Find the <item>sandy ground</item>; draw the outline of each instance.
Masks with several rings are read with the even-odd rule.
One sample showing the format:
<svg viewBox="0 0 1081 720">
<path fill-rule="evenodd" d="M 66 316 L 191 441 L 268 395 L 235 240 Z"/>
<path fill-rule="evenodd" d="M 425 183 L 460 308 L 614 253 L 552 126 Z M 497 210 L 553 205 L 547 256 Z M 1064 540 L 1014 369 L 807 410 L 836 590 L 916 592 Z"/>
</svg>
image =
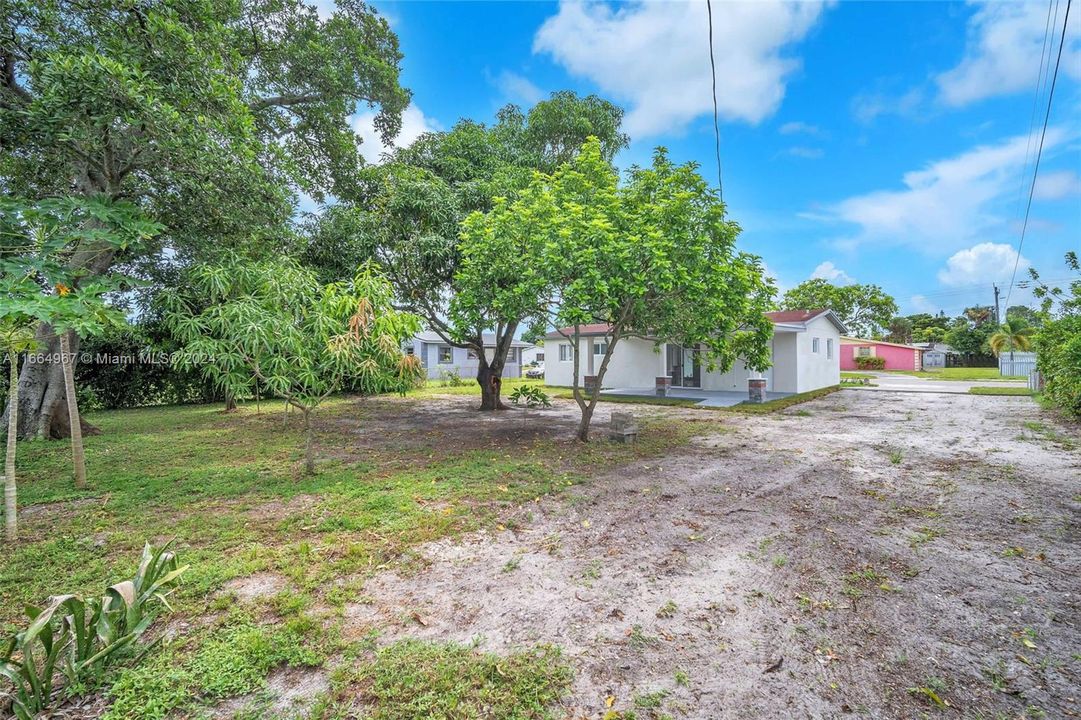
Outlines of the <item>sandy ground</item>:
<svg viewBox="0 0 1081 720">
<path fill-rule="evenodd" d="M 670 456 L 592 476 L 562 499 L 536 503 L 520 528 L 425 546 L 426 568 L 406 577 L 390 572 L 369 579 L 361 600 L 346 607 L 347 629 L 358 634 L 377 627 L 384 643 L 408 637 L 469 642 L 499 653 L 542 642 L 560 645 L 576 669 L 576 681 L 563 709 L 567 718 L 604 718 L 605 712 L 635 710 L 638 717 L 714 718 L 953 717 L 1077 717 L 1081 711 L 1081 457 L 1076 432 L 1054 425 L 1029 398 L 843 391 L 773 416 L 718 415 L 724 425 Z M 624 406 L 601 406 L 598 423 L 614 408 L 694 419 L 705 411 Z M 562 403 L 539 425 L 569 427 L 574 405 Z M 434 402 L 464 409 L 470 398 Z M 529 424 L 530 415 L 519 414 L 512 425 Z"/>
<path fill-rule="evenodd" d="M 1022 388 L 1027 387 L 1027 381 L 1010 381 L 997 379 L 989 379 L 970 381 L 944 380 L 886 372 L 870 372 L 874 377 L 872 384 L 858 389 L 877 391 L 890 391 L 967 394 L 972 387 L 1013 387 Z"/>
</svg>

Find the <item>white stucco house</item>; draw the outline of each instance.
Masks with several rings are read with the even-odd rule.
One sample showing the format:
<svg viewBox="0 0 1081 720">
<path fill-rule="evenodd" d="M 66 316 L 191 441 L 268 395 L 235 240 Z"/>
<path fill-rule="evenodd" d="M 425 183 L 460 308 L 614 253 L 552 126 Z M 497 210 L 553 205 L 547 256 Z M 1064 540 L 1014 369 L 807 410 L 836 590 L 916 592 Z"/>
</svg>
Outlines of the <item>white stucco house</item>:
<svg viewBox="0 0 1081 720">
<path fill-rule="evenodd" d="M 770 393 L 800 393 L 838 384 L 840 380 L 840 338 L 846 328 L 831 310 L 797 310 L 766 313 L 774 328 L 772 342 L 772 367 L 760 374 L 766 381 L 766 391 Z M 737 360 L 727 372 L 710 371 L 700 362 L 696 349 L 651 338 L 623 338 L 616 346 L 603 381 L 603 389 L 641 389 L 652 392 L 659 377 L 669 377 L 673 389 L 746 392 L 751 374 L 743 363 Z M 573 383 L 573 362 L 572 343 L 559 331 L 546 335 L 545 384 L 570 387 Z M 580 376 L 596 375 L 606 350 L 609 327 L 605 325 L 582 326 Z"/>
<path fill-rule="evenodd" d="M 406 354 L 419 356 L 428 379 L 440 379 L 448 372 L 456 373 L 462 378 L 474 378 L 477 372 L 478 361 L 473 351 L 453 346 L 446 342 L 435 331 L 424 331 L 416 335 L 402 347 Z M 514 340 L 509 351 L 503 374 L 504 378 L 516 378 L 522 376 L 522 350 L 531 347 L 530 343 Z M 483 337 L 486 351 L 495 352 L 495 335 L 486 333 Z"/>
<path fill-rule="evenodd" d="M 522 348 L 521 354 L 522 366 L 528 366 L 537 363 L 543 363 L 545 360 L 545 349 L 543 344 L 539 345 L 532 345 Z"/>
</svg>

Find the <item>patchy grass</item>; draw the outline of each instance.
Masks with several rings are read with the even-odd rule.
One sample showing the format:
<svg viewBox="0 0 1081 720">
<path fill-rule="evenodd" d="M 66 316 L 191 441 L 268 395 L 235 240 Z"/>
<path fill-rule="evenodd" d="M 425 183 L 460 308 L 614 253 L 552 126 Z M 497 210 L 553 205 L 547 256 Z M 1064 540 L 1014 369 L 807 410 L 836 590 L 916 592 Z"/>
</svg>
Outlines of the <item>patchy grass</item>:
<svg viewBox="0 0 1081 720">
<path fill-rule="evenodd" d="M 364 715 L 374 720 L 414 720 L 420 718 L 474 718 L 487 717 L 511 720 L 540 720 L 554 717 L 548 708 L 566 694 L 573 674 L 557 649 L 545 646 L 503 657 L 454 644 L 402 641 L 379 650 L 372 662 L 362 665 L 354 680 L 360 689 L 360 699 L 373 704 L 370 713 Z"/>
<path fill-rule="evenodd" d="M 1008 381 L 1027 380 L 1026 376 L 1002 376 L 997 366 L 990 368 L 947 368 L 935 370 L 908 371 L 894 370 L 887 372 L 940 380 L 973 381 Z"/>
<path fill-rule="evenodd" d="M 994 387 L 974 386 L 969 389 L 969 394 L 980 395 L 1013 396 L 1030 396 L 1034 394 L 1029 388 L 1011 387 Z"/>
<path fill-rule="evenodd" d="M 459 385 L 449 385 L 444 380 L 430 379 L 422 386 L 408 391 L 406 396 L 415 397 L 426 397 L 452 395 L 452 396 L 471 395 L 480 396 L 480 386 L 474 378 L 462 377 Z M 543 386 L 543 380 L 537 379 L 523 378 L 503 378 L 502 383 L 503 394 L 506 395 L 518 385 L 534 384 Z"/>
</svg>

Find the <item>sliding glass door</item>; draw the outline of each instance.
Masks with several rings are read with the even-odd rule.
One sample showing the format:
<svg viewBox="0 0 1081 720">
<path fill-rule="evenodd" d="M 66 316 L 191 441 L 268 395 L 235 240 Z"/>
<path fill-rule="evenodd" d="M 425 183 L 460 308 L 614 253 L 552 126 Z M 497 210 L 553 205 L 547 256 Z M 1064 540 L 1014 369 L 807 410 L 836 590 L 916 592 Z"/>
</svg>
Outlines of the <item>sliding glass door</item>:
<svg viewBox="0 0 1081 720">
<path fill-rule="evenodd" d="M 666 344 L 666 350 L 667 370 L 673 386 L 678 387 L 697 388 L 701 386 L 701 367 L 699 361 L 697 349 L 673 344 Z"/>
</svg>

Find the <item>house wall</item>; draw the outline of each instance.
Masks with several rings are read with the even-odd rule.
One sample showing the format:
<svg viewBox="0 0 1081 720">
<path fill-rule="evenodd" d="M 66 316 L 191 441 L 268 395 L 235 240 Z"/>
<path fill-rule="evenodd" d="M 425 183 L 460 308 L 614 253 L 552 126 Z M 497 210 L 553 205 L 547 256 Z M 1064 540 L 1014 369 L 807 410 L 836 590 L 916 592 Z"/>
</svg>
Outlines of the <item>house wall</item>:
<svg viewBox="0 0 1081 720">
<path fill-rule="evenodd" d="M 610 361 L 603 383 L 604 387 L 653 387 L 657 376 L 664 373 L 664 359 L 662 354 L 654 352 L 654 342 L 636 338 L 626 338 L 619 341 Z M 573 386 L 574 357 L 560 361 L 560 345 L 569 347 L 574 343 L 563 339 L 548 339 L 545 345 L 545 384 L 556 386 Z M 589 356 L 595 342 L 604 340 L 598 337 L 582 337 L 580 341 L 581 352 L 579 373 L 581 384 L 585 375 L 597 374 L 603 361 L 603 355 Z"/>
<path fill-rule="evenodd" d="M 870 341 L 843 341 L 841 357 L 840 369 L 846 371 L 858 370 L 855 359 L 860 347 L 871 347 L 871 355 L 885 358 L 885 370 L 917 370 L 921 369 L 920 359 L 921 353 L 918 349 L 903 347 Z"/>
<path fill-rule="evenodd" d="M 777 387 L 775 391 L 800 393 L 839 384 L 840 378 L 842 347 L 840 340 L 840 333 L 835 325 L 826 317 L 820 317 L 808 322 L 804 332 L 794 334 L 796 346 L 794 354 L 797 364 L 795 390 Z M 818 353 L 814 352 L 814 341 L 818 338 Z"/>
<path fill-rule="evenodd" d="M 771 382 L 767 382 L 767 391 L 794 393 L 799 392 L 799 359 L 797 355 L 798 347 L 798 337 L 802 333 L 790 332 L 775 332 L 773 336 L 773 362 Z"/>
<path fill-rule="evenodd" d="M 444 343 L 433 343 L 417 341 L 414 344 L 414 353 L 420 357 L 428 379 L 435 380 L 442 379 L 445 372 L 457 372 L 462 379 L 475 379 L 479 363 L 476 359 L 468 357 L 469 350 L 451 346 L 452 357 L 450 363 L 439 363 L 439 347 Z M 522 367 L 520 363 L 508 361 L 504 367 L 503 378 L 517 378 L 522 376 Z M 512 349 L 512 353 L 517 351 Z"/>
</svg>

